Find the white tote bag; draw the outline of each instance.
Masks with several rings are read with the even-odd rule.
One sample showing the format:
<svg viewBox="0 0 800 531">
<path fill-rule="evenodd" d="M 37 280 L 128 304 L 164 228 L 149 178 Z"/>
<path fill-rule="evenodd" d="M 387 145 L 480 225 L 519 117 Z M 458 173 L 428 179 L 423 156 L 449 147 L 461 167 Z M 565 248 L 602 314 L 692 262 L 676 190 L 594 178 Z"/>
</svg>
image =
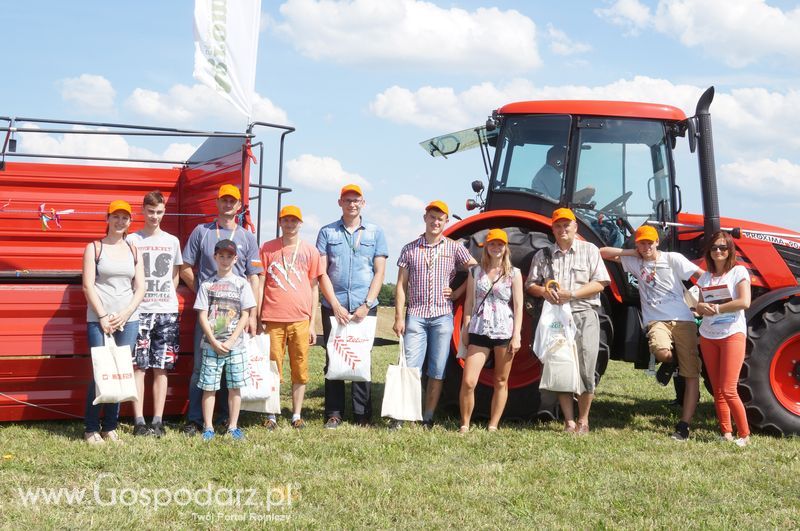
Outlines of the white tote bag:
<svg viewBox="0 0 800 531">
<path fill-rule="evenodd" d="M 249 411 L 261 413 L 281 414 L 280 401 L 280 376 L 278 372 L 277 363 L 273 360 L 269 360 L 270 374 L 270 386 L 268 391 L 269 395 L 267 399 L 249 400 L 242 400 L 241 405 L 241 409 L 245 411 Z"/>
<path fill-rule="evenodd" d="M 265 400 L 270 396 L 273 376 L 270 367 L 270 341 L 268 333 L 254 336 L 245 336 L 245 343 L 246 365 L 245 369 L 246 385 L 240 389 L 242 401 L 251 400 Z"/>
<path fill-rule="evenodd" d="M 374 340 L 377 320 L 376 316 L 368 316 L 358 323 L 352 321 L 345 325 L 339 324 L 335 317 L 331 317 L 331 333 L 328 340 L 327 347 L 328 364 L 325 378 L 329 380 L 362 381 L 371 381 L 371 351 Z"/>
<path fill-rule="evenodd" d="M 415 367 L 407 367 L 406 360 L 402 335 L 399 340 L 400 350 L 398 365 L 390 365 L 387 369 L 382 405 L 381 416 L 397 420 L 416 421 L 422 420 L 422 400 L 421 377 L 419 369 Z"/>
<path fill-rule="evenodd" d="M 129 345 L 117 346 L 112 335 L 105 335 L 105 345 L 91 348 L 93 371 L 96 388 L 96 396 L 92 405 L 103 403 L 116 403 L 128 401 L 138 401 L 137 392 L 134 378 L 131 351 Z"/>
<path fill-rule="evenodd" d="M 553 305 L 544 300 L 541 316 L 536 331 L 533 347 L 534 353 L 538 356 L 544 367 L 538 389 L 557 392 L 582 393 L 584 388 L 580 377 L 575 338 L 577 330 L 572 316 L 570 304 Z"/>
</svg>

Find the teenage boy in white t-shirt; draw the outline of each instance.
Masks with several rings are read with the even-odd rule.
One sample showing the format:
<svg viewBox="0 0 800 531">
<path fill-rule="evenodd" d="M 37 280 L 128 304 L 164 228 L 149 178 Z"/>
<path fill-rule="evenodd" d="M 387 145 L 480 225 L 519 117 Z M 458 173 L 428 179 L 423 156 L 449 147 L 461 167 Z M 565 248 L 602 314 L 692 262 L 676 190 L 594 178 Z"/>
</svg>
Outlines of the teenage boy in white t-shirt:
<svg viewBox="0 0 800 531">
<path fill-rule="evenodd" d="M 137 247 L 144 267 L 145 295 L 140 307 L 139 330 L 134 355 L 134 377 L 137 385 L 138 401 L 134 402 L 135 423 L 134 436 L 165 436 L 165 429 L 162 420 L 167 390 L 167 371 L 173 370 L 179 349 L 179 320 L 177 293 L 179 266 L 183 263 L 179 240 L 174 236 L 162 230 L 160 224 L 165 214 L 165 200 L 160 191 L 156 190 L 145 195 L 143 200 L 144 228 L 128 236 L 128 241 Z M 153 370 L 153 417 L 150 428 L 145 424 L 143 408 L 145 372 L 148 368 Z"/>
<path fill-rule="evenodd" d="M 657 230 L 650 225 L 644 225 L 635 230 L 635 249 L 622 249 L 610 247 L 600 248 L 601 256 L 605 259 L 619 262 L 625 271 L 637 278 L 643 319 L 646 328 L 650 352 L 663 364 L 672 364 L 677 357 L 679 373 L 685 380 L 681 420 L 677 423 L 672 439 L 685 442 L 689 436 L 689 424 L 694 414 L 699 397 L 699 379 L 701 368 L 698 347 L 697 329 L 694 316 L 685 301 L 683 281 L 700 278 L 702 270 L 679 253 L 658 251 L 659 238 Z M 672 352 L 673 341 L 675 345 L 675 356 Z"/>
</svg>

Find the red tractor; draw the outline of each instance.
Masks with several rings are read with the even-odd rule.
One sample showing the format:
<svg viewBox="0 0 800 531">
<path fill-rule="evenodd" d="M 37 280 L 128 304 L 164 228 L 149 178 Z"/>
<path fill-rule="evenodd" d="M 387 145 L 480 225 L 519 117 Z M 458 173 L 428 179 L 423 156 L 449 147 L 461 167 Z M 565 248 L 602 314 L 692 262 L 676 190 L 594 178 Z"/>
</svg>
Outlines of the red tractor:
<svg viewBox="0 0 800 531">
<path fill-rule="evenodd" d="M 550 216 L 555 208 L 568 205 L 578 215 L 579 236 L 599 246 L 631 246 L 634 229 L 646 222 L 661 230 L 661 249 L 678 251 L 699 264 L 704 240 L 721 227 L 737 238 L 738 260 L 751 271 L 752 303 L 747 313 L 749 346 L 738 386 L 752 425 L 766 432 L 784 435 L 800 435 L 800 235 L 776 227 L 719 216 L 712 133 L 709 109 L 714 93 L 712 86 L 700 97 L 695 116 L 687 118 L 681 109 L 666 105 L 611 101 L 530 101 L 507 104 L 491 113 L 486 125 L 430 139 L 421 144 L 432 156 L 444 156 L 479 146 L 490 183 L 485 190 L 481 180 L 471 183 L 477 198 L 467 201 L 467 208 L 481 210 L 447 229 L 448 237 L 462 240 L 477 258 L 487 229 L 499 227 L 507 229 L 514 264 L 527 274 L 534 252 L 551 241 Z M 648 367 L 649 356 L 642 328 L 637 287 L 617 263 L 606 262 L 613 283 L 604 291 L 600 316 L 602 331 L 596 378 L 602 377 L 609 359 L 634 362 L 639 369 Z M 554 403 L 541 403 L 538 388 L 541 366 L 529 348 L 535 324 L 534 304 L 527 299 L 522 352 L 518 353 L 512 369 L 507 417 L 530 417 L 552 410 Z M 703 214 L 682 213 L 681 189 L 676 185 L 673 153 L 679 137 L 688 137 L 690 151 L 698 153 Z M 492 390 L 491 369 L 484 369 L 476 398 L 476 414 L 487 413 Z M 444 399 L 456 397 L 461 375 L 460 364 L 453 358 Z M 458 345 L 462 308 L 457 304 L 453 345 Z M 543 179 L 541 169 L 550 164 L 558 179 Z"/>
</svg>

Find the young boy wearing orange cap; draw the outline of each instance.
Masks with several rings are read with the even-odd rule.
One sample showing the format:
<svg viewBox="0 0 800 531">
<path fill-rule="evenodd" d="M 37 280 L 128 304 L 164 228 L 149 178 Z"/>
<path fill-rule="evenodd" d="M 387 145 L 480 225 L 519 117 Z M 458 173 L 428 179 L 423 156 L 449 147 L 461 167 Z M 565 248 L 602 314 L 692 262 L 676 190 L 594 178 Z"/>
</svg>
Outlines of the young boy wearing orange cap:
<svg viewBox="0 0 800 531">
<path fill-rule="evenodd" d="M 665 386 L 674 371 L 674 361 L 677 357 L 679 373 L 685 380 L 681 419 L 676 426 L 672 439 L 685 442 L 689 437 L 689 424 L 694 414 L 699 397 L 699 379 L 701 367 L 698 349 L 697 329 L 692 312 L 685 302 L 683 282 L 692 279 L 696 281 L 703 271 L 679 253 L 658 251 L 659 237 L 657 230 L 649 225 L 643 225 L 635 231 L 635 249 L 624 249 L 605 247 L 600 250 L 604 259 L 618 261 L 625 271 L 631 274 L 638 282 L 643 320 L 646 329 L 650 352 L 662 363 L 656 378 Z M 675 357 L 672 352 L 673 342 L 675 346 Z"/>
<path fill-rule="evenodd" d="M 261 281 L 260 291 L 263 295 L 260 313 L 260 320 L 265 331 L 270 335 L 270 358 L 276 362 L 281 375 L 285 349 L 288 344 L 292 383 L 292 398 L 293 410 L 291 424 L 293 428 L 301 429 L 305 426 L 301 414 L 308 375 L 308 356 L 309 346 L 316 343 L 314 324 L 319 291 L 318 282 L 323 272 L 320 261 L 320 253 L 314 246 L 300 239 L 299 232 L 302 225 L 302 212 L 297 206 L 284 206 L 279 214 L 280 237 L 264 243 L 260 250 L 261 261 L 266 269 Z M 270 430 L 276 429 L 277 421 L 275 414 L 269 414 L 264 425 Z"/>
</svg>

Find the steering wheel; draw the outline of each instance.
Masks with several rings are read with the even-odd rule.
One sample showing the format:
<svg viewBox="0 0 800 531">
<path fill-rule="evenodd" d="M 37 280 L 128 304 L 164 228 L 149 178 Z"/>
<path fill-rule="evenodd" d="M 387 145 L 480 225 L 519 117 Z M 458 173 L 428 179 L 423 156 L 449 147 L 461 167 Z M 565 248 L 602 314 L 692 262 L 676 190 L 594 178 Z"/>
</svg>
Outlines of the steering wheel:
<svg viewBox="0 0 800 531">
<path fill-rule="evenodd" d="M 623 194 L 610 202 L 605 206 L 597 210 L 604 212 L 619 214 L 621 215 L 624 214 L 624 210 L 625 204 L 630 197 L 631 197 L 633 193 L 632 191 L 628 191 Z"/>
</svg>

